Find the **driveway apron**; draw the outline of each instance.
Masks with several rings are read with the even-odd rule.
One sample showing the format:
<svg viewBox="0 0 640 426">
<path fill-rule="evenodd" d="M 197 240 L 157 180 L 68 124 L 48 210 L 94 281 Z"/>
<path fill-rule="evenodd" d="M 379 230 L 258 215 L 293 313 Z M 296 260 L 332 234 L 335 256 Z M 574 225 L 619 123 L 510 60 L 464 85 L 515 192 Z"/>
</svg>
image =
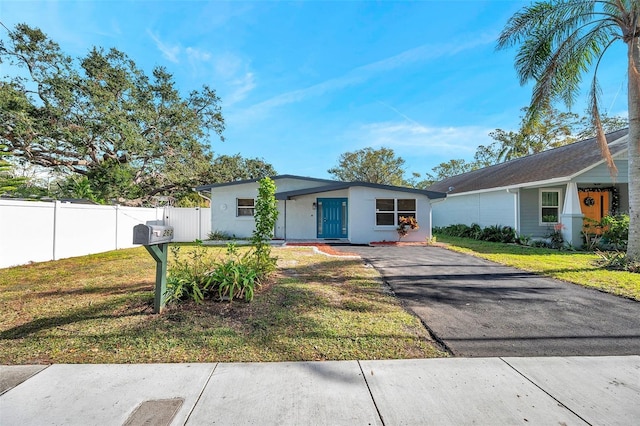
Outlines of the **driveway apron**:
<svg viewBox="0 0 640 426">
<path fill-rule="evenodd" d="M 640 355 L 640 303 L 576 285 L 540 276 L 471 256 L 436 247 L 405 246 L 401 247 L 349 247 L 347 251 L 356 252 L 377 269 L 406 307 L 415 313 L 431 331 L 435 338 L 444 343 L 454 355 L 467 357 L 504 356 Z"/>
</svg>

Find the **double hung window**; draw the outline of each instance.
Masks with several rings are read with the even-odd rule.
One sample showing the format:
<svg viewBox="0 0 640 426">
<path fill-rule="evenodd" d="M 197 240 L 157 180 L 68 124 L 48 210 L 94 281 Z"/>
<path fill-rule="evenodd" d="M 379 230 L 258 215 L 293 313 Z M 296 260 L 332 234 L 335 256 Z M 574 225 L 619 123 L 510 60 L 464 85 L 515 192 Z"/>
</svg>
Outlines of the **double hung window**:
<svg viewBox="0 0 640 426">
<path fill-rule="evenodd" d="M 255 210 L 255 200 L 252 198 L 239 198 L 235 201 L 237 201 L 237 209 L 236 209 L 238 217 L 245 217 L 249 216 L 250 217 L 254 216 Z"/>
<path fill-rule="evenodd" d="M 392 199 L 394 198 L 384 199 L 376 199 L 376 226 L 397 226 L 399 222 L 399 217 L 416 217 L 416 199 Z"/>
<path fill-rule="evenodd" d="M 557 189 L 540 189 L 540 225 L 547 225 L 559 223 L 560 219 L 561 205 L 561 190 Z"/>
</svg>

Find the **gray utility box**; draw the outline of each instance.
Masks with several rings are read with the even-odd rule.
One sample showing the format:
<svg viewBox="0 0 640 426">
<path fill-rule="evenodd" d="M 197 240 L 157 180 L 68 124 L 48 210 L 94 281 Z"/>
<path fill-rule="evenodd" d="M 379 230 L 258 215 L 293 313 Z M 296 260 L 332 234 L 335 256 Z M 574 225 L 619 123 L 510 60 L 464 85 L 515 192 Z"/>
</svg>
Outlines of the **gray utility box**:
<svg viewBox="0 0 640 426">
<path fill-rule="evenodd" d="M 173 239 L 173 227 L 164 225 L 140 224 L 133 227 L 133 244 L 153 245 L 171 242 Z"/>
</svg>

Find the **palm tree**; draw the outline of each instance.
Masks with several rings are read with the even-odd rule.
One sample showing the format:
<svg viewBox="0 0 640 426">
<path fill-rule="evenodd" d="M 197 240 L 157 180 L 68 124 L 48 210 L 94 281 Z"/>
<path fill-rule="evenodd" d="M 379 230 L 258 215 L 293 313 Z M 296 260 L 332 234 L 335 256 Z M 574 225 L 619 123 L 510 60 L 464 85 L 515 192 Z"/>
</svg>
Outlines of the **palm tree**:
<svg viewBox="0 0 640 426">
<path fill-rule="evenodd" d="M 611 45 L 619 41 L 627 44 L 629 129 L 628 152 L 630 225 L 627 255 L 630 260 L 640 260 L 640 25 L 640 0 L 548 0 L 534 3 L 513 15 L 507 23 L 498 40 L 498 49 L 519 45 L 515 65 L 521 84 L 535 81 L 528 118 L 534 120 L 544 107 L 555 101 L 563 101 L 569 108 L 579 92 L 582 74 L 595 67 L 589 93 L 589 106 L 599 147 L 613 175 L 617 171 L 606 142 L 599 112 L 599 86 L 597 80 L 598 65 Z"/>
</svg>

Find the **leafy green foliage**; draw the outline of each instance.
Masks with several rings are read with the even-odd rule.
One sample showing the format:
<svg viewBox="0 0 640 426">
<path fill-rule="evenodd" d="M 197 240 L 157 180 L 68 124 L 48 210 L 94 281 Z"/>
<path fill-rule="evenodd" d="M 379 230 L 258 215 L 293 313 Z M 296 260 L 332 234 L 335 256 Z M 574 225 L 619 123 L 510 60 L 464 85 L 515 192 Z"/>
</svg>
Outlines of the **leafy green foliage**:
<svg viewBox="0 0 640 426">
<path fill-rule="evenodd" d="M 171 246 L 170 249 L 172 259 L 172 263 L 169 269 L 167 279 L 167 292 L 165 296 L 166 303 L 170 303 L 185 300 L 193 300 L 198 303 L 202 302 L 206 294 L 213 284 L 213 280 L 211 274 L 216 266 L 216 260 L 208 256 L 206 248 L 201 244 L 197 244 L 194 248 L 187 253 L 186 257 L 181 256 L 181 246 Z"/>
<path fill-rule="evenodd" d="M 425 179 L 413 185 L 415 187 L 422 188 L 426 188 L 434 183 L 444 179 L 468 172 L 476 169 L 479 167 L 475 163 L 467 161 L 463 159 L 452 159 L 447 162 L 443 162 L 432 169 L 432 173 L 426 172 Z"/>
<path fill-rule="evenodd" d="M 640 169 L 631 166 L 639 161 L 638 141 L 640 137 L 640 57 L 640 33 L 637 26 L 640 15 L 640 4 L 635 0 L 609 1 L 599 0 L 591 1 L 558 0 L 536 2 L 524 7 L 510 18 L 498 38 L 498 49 L 518 46 L 515 61 L 515 68 L 522 85 L 534 82 L 531 102 L 527 113 L 526 122 L 536 121 L 541 111 L 559 100 L 570 108 L 580 91 L 582 79 L 585 74 L 592 74 L 588 99 L 589 111 L 598 146 L 612 176 L 616 174 L 617 168 L 608 146 L 600 112 L 600 89 L 597 77 L 599 64 L 614 43 L 625 43 L 624 57 L 627 67 L 627 90 L 629 127 L 628 148 L 629 163 L 628 172 L 630 211 L 636 213 L 631 216 L 627 256 L 640 261 L 640 221 L 637 213 L 640 209 L 639 187 L 640 183 Z"/>
<path fill-rule="evenodd" d="M 253 300 L 256 287 L 260 282 L 260 272 L 257 268 L 253 258 L 255 253 L 248 252 L 241 256 L 230 248 L 229 258 L 225 261 L 217 265 L 211 274 L 211 277 L 218 291 L 218 296 L 220 300 L 244 299 L 248 301 Z"/>
<path fill-rule="evenodd" d="M 554 249 L 562 249 L 566 248 L 566 243 L 564 237 L 562 233 L 563 225 L 561 224 L 555 224 L 549 231 L 546 237 L 549 239 L 548 246 Z"/>
<path fill-rule="evenodd" d="M 230 235 L 227 233 L 223 231 L 217 230 L 213 230 L 208 234 L 208 238 L 206 239 L 213 241 L 224 241 L 231 240 L 235 239 L 235 235 Z"/>
<path fill-rule="evenodd" d="M 8 40 L 0 42 L 0 60 L 5 66 L 14 67 L 16 76 L 0 83 L 0 141 L 12 155 L 35 165 L 87 177 L 93 196 L 97 199 L 118 201 L 124 204 L 142 204 L 155 195 L 170 195 L 176 198 L 200 183 L 210 170 L 212 157 L 209 151 L 210 131 L 222 136 L 224 125 L 219 99 L 214 90 L 206 86 L 183 97 L 175 86 L 172 75 L 159 66 L 148 77 L 126 54 L 115 49 L 106 50 L 95 47 L 76 61 L 62 51 L 59 45 L 51 40 L 39 29 L 20 24 L 8 34 Z"/>
<path fill-rule="evenodd" d="M 273 180 L 267 177 L 260 180 L 255 207 L 255 227 L 252 238 L 252 248 L 241 255 L 234 243 L 227 244 L 227 252 L 224 259 L 211 259 L 206 256 L 206 250 L 200 241 L 185 257 L 180 257 L 180 247 L 172 247 L 173 265 L 168 271 L 166 303 L 189 299 L 199 303 L 205 299 L 216 296 L 220 300 L 243 299 L 247 301 L 253 300 L 256 288 L 275 270 L 277 258 L 271 256 L 271 247 L 269 243 L 273 233 L 278 214 L 275 196 L 276 187 Z M 223 233 L 211 233 L 217 236 Z"/>
<path fill-rule="evenodd" d="M 630 258 L 623 252 L 617 251 L 595 251 L 599 258 L 595 263 L 600 267 L 613 270 L 621 270 L 634 273 L 640 273 L 640 262 Z"/>
<path fill-rule="evenodd" d="M 434 227 L 433 233 L 457 237 L 493 242 L 512 243 L 517 241 L 515 230 L 511 227 L 507 226 L 493 225 L 488 227 L 482 228 L 477 224 L 469 225 L 463 224 L 456 224 L 445 227 Z"/>
<path fill-rule="evenodd" d="M 24 178 L 17 178 L 11 175 L 12 164 L 8 162 L 1 159 L 3 156 L 7 156 L 8 154 L 5 150 L 7 145 L 0 144 L 0 195 L 6 192 L 10 192 L 15 190 L 24 182 Z"/>
<path fill-rule="evenodd" d="M 405 184 L 403 176 L 405 172 L 403 168 L 405 160 L 400 157 L 396 157 L 393 149 L 383 147 L 377 150 L 370 148 L 365 148 L 352 152 L 348 152 L 341 154 L 338 165 L 327 171 L 338 180 L 343 181 L 358 181 L 389 185 L 401 186 Z"/>
<path fill-rule="evenodd" d="M 260 179 L 278 174 L 273 166 L 261 159 L 253 158 L 245 158 L 238 154 L 233 155 L 223 155 L 215 157 L 212 162 L 212 166 L 206 176 L 207 183 L 223 183 L 243 180 Z"/>
<path fill-rule="evenodd" d="M 276 186 L 273 180 L 268 177 L 259 180 L 258 196 L 255 202 L 255 212 L 254 216 L 255 222 L 255 228 L 253 232 L 251 240 L 255 251 L 255 260 L 259 271 L 261 271 L 261 275 L 265 275 L 275 270 L 276 259 L 271 257 L 271 247 L 269 243 L 274 234 L 275 224 L 278 216 L 277 201 L 275 197 Z"/>
<path fill-rule="evenodd" d="M 583 233 L 587 247 L 592 250 L 597 248 L 606 249 L 607 247 L 616 250 L 623 250 L 627 247 L 629 235 L 629 229 L 630 217 L 626 214 L 613 215 L 604 216 L 601 221 L 585 218 L 584 221 Z"/>
<path fill-rule="evenodd" d="M 265 275 L 255 260 L 256 256 L 255 250 L 250 250 L 241 254 L 233 243 L 228 243 L 226 255 L 221 258 L 210 256 L 210 252 L 198 241 L 195 246 L 189 249 L 186 254 L 182 255 L 182 248 L 178 246 L 171 246 L 172 262 L 168 272 L 167 283 L 166 303 L 173 303 L 190 299 L 199 304 L 206 299 L 228 300 L 241 299 L 252 301 L 256 290 Z"/>
</svg>

